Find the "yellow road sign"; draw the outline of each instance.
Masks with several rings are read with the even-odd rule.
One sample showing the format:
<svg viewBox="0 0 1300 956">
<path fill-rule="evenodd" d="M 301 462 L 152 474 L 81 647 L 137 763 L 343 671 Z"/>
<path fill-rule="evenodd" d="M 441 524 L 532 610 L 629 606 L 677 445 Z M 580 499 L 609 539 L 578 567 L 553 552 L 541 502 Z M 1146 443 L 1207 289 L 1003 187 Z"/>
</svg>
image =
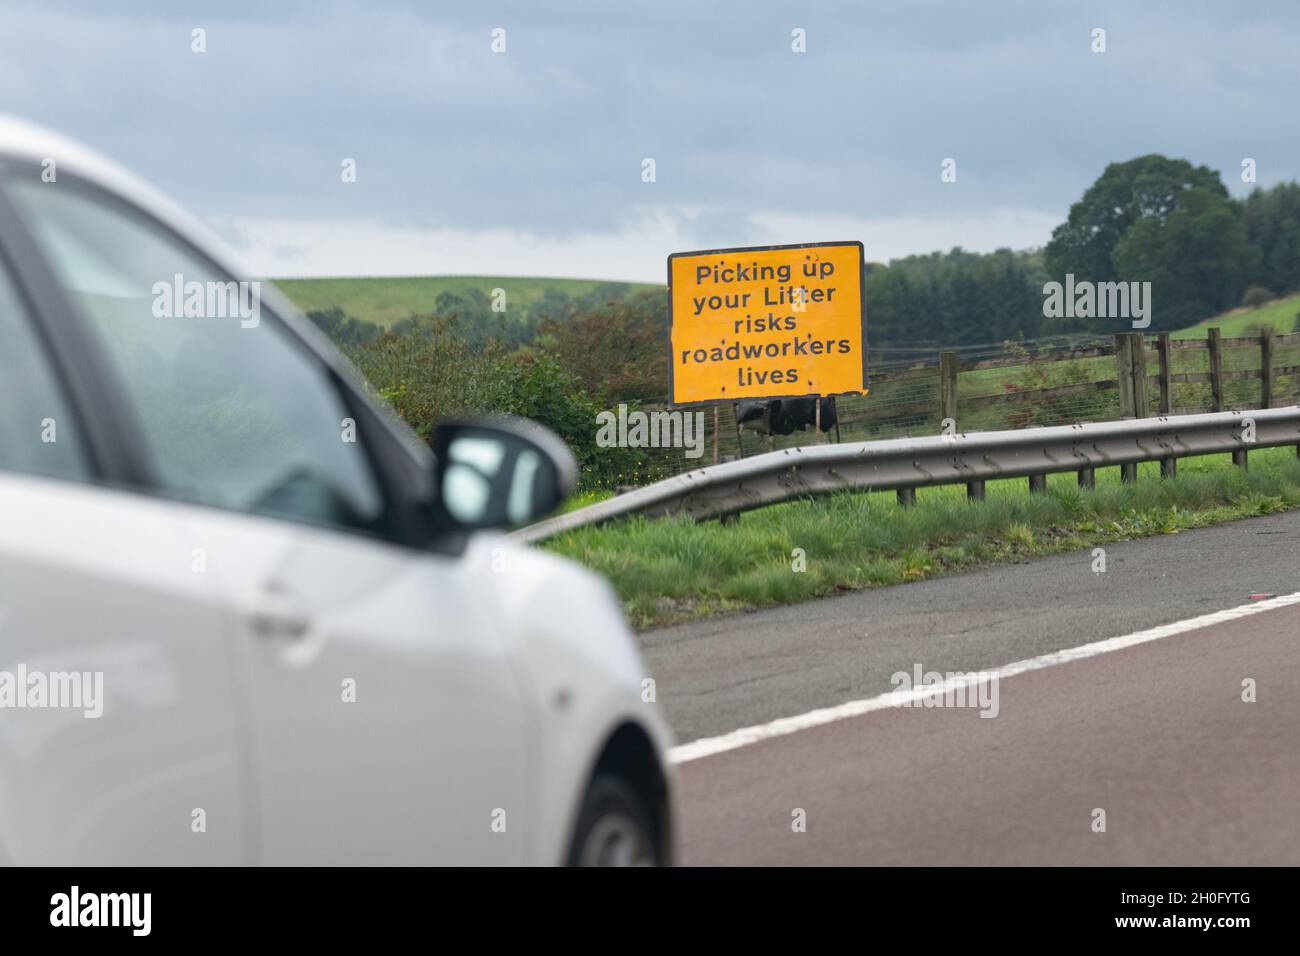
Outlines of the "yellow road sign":
<svg viewBox="0 0 1300 956">
<path fill-rule="evenodd" d="M 859 242 L 836 242 L 675 253 L 667 260 L 671 325 L 669 367 L 671 401 L 676 405 L 713 401 L 867 393 L 866 320 L 863 290 L 863 245 Z"/>
</svg>

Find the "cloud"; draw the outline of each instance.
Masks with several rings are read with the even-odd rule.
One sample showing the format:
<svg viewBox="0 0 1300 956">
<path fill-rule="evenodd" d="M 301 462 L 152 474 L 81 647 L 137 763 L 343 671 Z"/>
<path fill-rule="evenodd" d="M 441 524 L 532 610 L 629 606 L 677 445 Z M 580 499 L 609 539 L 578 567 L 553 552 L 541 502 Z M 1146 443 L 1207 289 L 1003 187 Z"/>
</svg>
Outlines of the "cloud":
<svg viewBox="0 0 1300 956">
<path fill-rule="evenodd" d="M 868 260 L 879 261 L 959 246 L 972 251 L 991 251 L 999 247 L 1024 248 L 1038 244 L 1056 222 L 1052 216 L 1028 210 L 1000 209 L 976 218 L 912 218 L 864 219 L 841 215 L 802 215 L 763 210 L 744 221 L 716 221 L 711 213 L 694 210 L 643 208 L 635 225 L 621 232 L 568 234 L 560 237 L 511 229 L 438 229 L 392 225 L 376 220 L 235 219 L 216 222 L 217 231 L 239 251 L 255 275 L 280 278 L 338 275 L 413 275 L 442 274 L 552 276 L 664 283 L 667 255 L 676 251 L 791 242 L 862 239 Z"/>
<path fill-rule="evenodd" d="M 1256 158 L 1262 185 L 1300 176 L 1300 132 L 1284 121 L 1294 83 L 1291 46 L 1300 10 L 1284 3 L 1254 4 L 1248 18 L 1228 7 L 1190 10 L 1177 3 L 1102 2 L 1085 8 L 1024 0 L 996 5 L 913 3 L 873 7 L 839 1 L 797 10 L 776 2 L 702 4 L 671 0 L 635 7 L 573 3 L 450 4 L 325 2 L 113 5 L 47 0 L 0 11 L 0 107 L 76 135 L 149 178 L 211 222 L 256 224 L 351 223 L 338 237 L 282 238 L 304 270 L 358 273 L 339 244 L 368 231 L 432 242 L 452 235 L 494 261 L 530 253 L 549 263 L 554 249 L 585 255 L 563 274 L 591 274 L 598 263 L 643 276 L 660 270 L 660 261 L 635 262 L 665 240 L 720 245 L 796 240 L 782 231 L 834 223 L 870 230 L 868 246 L 914 251 L 919 240 L 981 249 L 996 235 L 1015 245 L 1040 245 L 1107 163 L 1155 151 L 1218 167 L 1238 195 L 1240 159 Z M 790 52 L 790 30 L 807 30 L 807 54 Z M 191 53 L 190 30 L 207 30 L 208 53 Z M 490 30 L 507 29 L 507 53 L 491 53 Z M 1107 29 L 1107 53 L 1090 52 L 1092 28 Z M 940 162 L 957 159 L 958 182 L 940 182 Z M 339 180 L 344 158 L 357 161 L 357 182 Z M 640 181 L 645 157 L 656 160 L 656 182 Z M 351 261 L 374 263 L 374 251 L 356 246 Z M 378 264 L 412 258 L 394 247 Z M 296 259 L 288 250 L 268 257 L 275 264 Z M 466 256 L 447 247 L 444 257 L 460 264 Z M 494 253 L 513 241 L 519 255 Z"/>
</svg>

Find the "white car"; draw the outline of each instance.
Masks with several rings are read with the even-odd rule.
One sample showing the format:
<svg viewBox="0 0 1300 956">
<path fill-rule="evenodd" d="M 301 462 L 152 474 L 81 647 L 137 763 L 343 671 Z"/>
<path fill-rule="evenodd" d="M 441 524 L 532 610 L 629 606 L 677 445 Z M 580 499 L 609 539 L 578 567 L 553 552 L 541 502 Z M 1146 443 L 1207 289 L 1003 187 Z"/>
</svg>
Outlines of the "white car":
<svg viewBox="0 0 1300 956">
<path fill-rule="evenodd" d="M 206 231 L 147 186 L 79 145 L 14 119 L 0 117 L 0 864 L 473 864 L 670 863 L 674 844 L 667 733 L 638 653 L 609 584 L 572 563 L 510 543 L 496 530 L 549 512 L 572 486 L 573 460 L 561 442 L 539 426 L 513 421 L 443 425 L 428 448 L 373 399 L 324 337 L 271 287 L 258 287 Z"/>
</svg>

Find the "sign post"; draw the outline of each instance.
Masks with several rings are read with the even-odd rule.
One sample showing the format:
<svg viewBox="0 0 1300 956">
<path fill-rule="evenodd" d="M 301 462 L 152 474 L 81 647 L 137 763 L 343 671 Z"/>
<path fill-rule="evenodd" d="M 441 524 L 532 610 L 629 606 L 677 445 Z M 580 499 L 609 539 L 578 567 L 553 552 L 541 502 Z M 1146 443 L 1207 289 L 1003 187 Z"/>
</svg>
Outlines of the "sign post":
<svg viewBox="0 0 1300 956">
<path fill-rule="evenodd" d="M 863 290 L 864 254 L 861 242 L 832 242 L 675 253 L 668 258 L 668 286 L 671 325 L 669 339 L 670 398 L 674 405 L 867 394 L 866 316 Z"/>
</svg>

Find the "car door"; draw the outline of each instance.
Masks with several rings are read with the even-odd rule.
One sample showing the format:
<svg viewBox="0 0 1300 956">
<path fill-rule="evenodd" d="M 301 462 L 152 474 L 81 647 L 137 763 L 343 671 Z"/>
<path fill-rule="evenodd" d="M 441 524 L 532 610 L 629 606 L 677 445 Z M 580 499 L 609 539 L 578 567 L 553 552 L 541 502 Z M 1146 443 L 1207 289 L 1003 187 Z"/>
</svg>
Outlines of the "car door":
<svg viewBox="0 0 1300 956">
<path fill-rule="evenodd" d="M 0 865 L 234 864 L 249 860 L 230 648 L 223 601 L 209 579 L 194 573 L 188 539 L 174 505 L 114 486 L 127 477 L 117 468 L 111 436 L 85 428 L 94 383 L 80 376 L 74 389 L 47 345 L 68 329 L 57 323 L 59 306 L 20 291 L 16 263 L 38 264 L 0 198 Z M 42 289 L 42 276 L 26 271 L 26 293 Z"/>
<path fill-rule="evenodd" d="M 528 841 L 528 723 L 508 642 L 470 585 L 464 559 L 404 541 L 395 515 L 397 478 L 383 469 L 380 445 L 391 440 L 324 359 L 259 302 L 257 289 L 237 287 L 208 257 L 148 216 L 81 185 L 54 192 L 27 190 L 15 200 L 85 317 L 89 330 L 138 424 L 158 492 L 178 502 L 191 550 L 226 597 L 247 716 L 246 746 L 257 816 L 258 859 L 265 863 L 513 862 L 525 858 Z M 120 293 L 110 302 L 79 289 L 83 273 L 115 287 Z M 232 308 L 210 308 L 223 287 L 239 297 Z M 190 290 L 198 290 L 197 309 L 190 309 Z"/>
</svg>

